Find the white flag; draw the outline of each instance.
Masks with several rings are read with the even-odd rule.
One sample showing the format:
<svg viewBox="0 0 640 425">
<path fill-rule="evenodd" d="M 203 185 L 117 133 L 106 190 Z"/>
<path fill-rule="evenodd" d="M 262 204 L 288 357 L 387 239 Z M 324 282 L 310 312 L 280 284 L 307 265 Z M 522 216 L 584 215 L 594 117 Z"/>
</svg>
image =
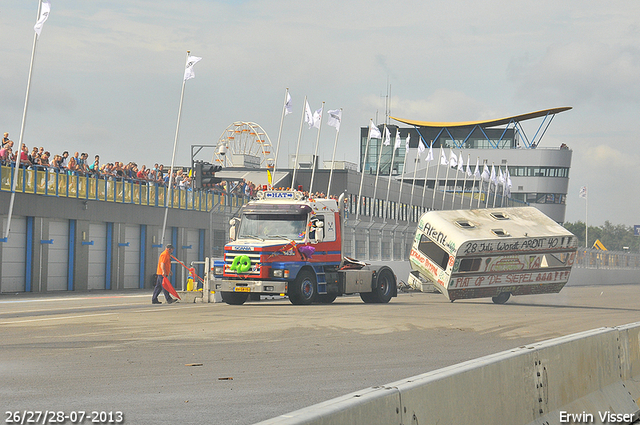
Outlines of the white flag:
<svg viewBox="0 0 640 425">
<path fill-rule="evenodd" d="M 186 68 L 185 70 L 184 79 L 185 81 L 189 79 L 195 78 L 195 74 L 193 69 L 194 65 L 202 59 L 201 57 L 189 56 L 187 60 Z"/>
<path fill-rule="evenodd" d="M 311 129 L 314 125 L 314 121 L 313 114 L 310 108 L 308 101 L 307 100 L 305 107 L 305 115 L 304 120 L 309 126 Z"/>
<path fill-rule="evenodd" d="M 313 115 L 313 127 L 320 129 L 322 112 L 323 112 L 323 107 L 321 107 L 321 108 L 315 111 Z"/>
<path fill-rule="evenodd" d="M 473 176 L 473 172 L 472 174 L 470 167 L 470 164 L 469 159 L 466 165 L 466 173 L 468 177 L 469 177 Z"/>
<path fill-rule="evenodd" d="M 287 99 L 285 105 L 285 116 L 289 114 L 293 113 L 292 106 L 292 99 L 289 93 L 287 93 Z"/>
<path fill-rule="evenodd" d="M 401 141 L 399 129 L 398 129 L 396 133 L 395 139 L 394 150 L 394 151 L 400 147 L 401 145 Z"/>
<path fill-rule="evenodd" d="M 463 159 L 461 151 L 459 154 L 458 161 L 458 165 L 457 170 L 460 171 L 464 172 L 464 164 Z"/>
<path fill-rule="evenodd" d="M 370 121 L 370 128 L 369 133 L 370 139 L 376 138 L 381 140 L 382 136 L 377 126 L 374 125 L 373 121 Z"/>
<path fill-rule="evenodd" d="M 580 189 L 579 193 L 579 197 L 585 199 L 587 199 L 587 188 L 586 186 L 582 186 Z"/>
<path fill-rule="evenodd" d="M 448 162 L 445 154 L 443 150 L 441 149 L 440 165 L 441 164 L 446 166 L 447 164 L 448 166 Z"/>
<path fill-rule="evenodd" d="M 512 183 L 511 178 L 507 167 L 506 174 L 506 195 L 509 197 L 511 197 L 511 191 Z"/>
<path fill-rule="evenodd" d="M 481 176 L 484 181 L 489 181 L 490 179 L 490 175 L 489 170 L 486 163 L 484 163 L 483 166 L 483 170 Z"/>
<path fill-rule="evenodd" d="M 418 143 L 418 157 L 420 157 L 425 150 L 426 149 L 421 140 L 419 140 Z"/>
<path fill-rule="evenodd" d="M 495 185 L 499 184 L 497 182 L 495 168 L 494 169 L 494 164 L 492 164 L 490 177 L 490 181 L 494 183 Z"/>
<path fill-rule="evenodd" d="M 410 148 L 410 134 L 412 133 L 408 133 L 406 138 L 405 141 L 405 157 L 408 153 Z"/>
<path fill-rule="evenodd" d="M 390 133 L 389 129 L 388 129 L 385 124 L 384 130 L 386 131 L 384 142 L 383 141 L 384 146 L 390 146 L 391 142 L 390 137 Z"/>
<path fill-rule="evenodd" d="M 457 165 L 457 158 L 455 154 L 452 149 L 450 149 L 449 164 L 452 168 L 455 168 Z"/>
<path fill-rule="evenodd" d="M 48 18 L 50 13 L 50 4 L 49 0 L 43 0 L 41 6 L 40 15 L 34 27 L 38 40 L 40 35 L 40 34 L 44 24 Z"/>
<path fill-rule="evenodd" d="M 479 171 L 479 158 L 477 158 L 477 160 L 473 174 L 474 176 L 474 178 L 480 178 L 481 176 L 480 172 Z"/>
<path fill-rule="evenodd" d="M 339 131 L 341 122 L 342 110 L 340 109 L 336 109 L 338 110 L 330 110 L 327 112 L 329 116 L 329 118 L 327 124 L 330 126 L 335 127 L 337 131 Z"/>
<path fill-rule="evenodd" d="M 429 148 L 429 150 L 426 159 L 427 162 L 429 162 L 433 160 L 434 159 L 431 145 Z"/>
<path fill-rule="evenodd" d="M 505 176 L 501 168 L 499 168 L 498 178 L 498 182 L 502 183 L 504 185 L 506 181 Z"/>
</svg>

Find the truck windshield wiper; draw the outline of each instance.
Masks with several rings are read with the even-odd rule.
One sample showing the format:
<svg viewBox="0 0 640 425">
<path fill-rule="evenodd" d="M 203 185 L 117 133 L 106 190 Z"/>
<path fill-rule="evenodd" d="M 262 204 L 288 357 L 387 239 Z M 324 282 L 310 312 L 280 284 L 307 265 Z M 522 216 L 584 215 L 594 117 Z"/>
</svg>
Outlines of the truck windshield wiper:
<svg viewBox="0 0 640 425">
<path fill-rule="evenodd" d="M 291 242 L 294 241 L 292 238 L 286 236 L 280 235 L 269 235 L 266 237 L 271 238 L 277 238 L 284 239 Z"/>
<path fill-rule="evenodd" d="M 251 238 L 256 239 L 262 241 L 264 241 L 265 240 L 261 238 L 253 235 L 240 235 L 239 238 Z"/>
</svg>

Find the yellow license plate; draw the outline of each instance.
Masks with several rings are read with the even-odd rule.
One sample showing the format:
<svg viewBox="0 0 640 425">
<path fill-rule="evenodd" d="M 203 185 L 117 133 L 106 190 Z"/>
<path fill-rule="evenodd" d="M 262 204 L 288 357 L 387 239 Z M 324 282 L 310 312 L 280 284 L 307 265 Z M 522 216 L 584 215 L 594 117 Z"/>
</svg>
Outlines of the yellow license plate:
<svg viewBox="0 0 640 425">
<path fill-rule="evenodd" d="M 251 292 L 251 291 L 250 287 L 235 287 L 234 290 L 236 292 Z"/>
</svg>

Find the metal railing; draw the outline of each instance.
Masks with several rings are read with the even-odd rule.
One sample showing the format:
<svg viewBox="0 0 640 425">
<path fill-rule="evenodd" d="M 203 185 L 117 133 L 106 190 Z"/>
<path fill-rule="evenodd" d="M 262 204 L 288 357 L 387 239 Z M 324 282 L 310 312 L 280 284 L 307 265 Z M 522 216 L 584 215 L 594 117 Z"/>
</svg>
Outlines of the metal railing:
<svg viewBox="0 0 640 425">
<path fill-rule="evenodd" d="M 579 248 L 577 252 L 577 257 L 574 266 L 579 268 L 600 269 L 625 269 L 627 270 L 640 269 L 640 254 L 623 251 L 606 251 L 594 249 Z"/>
<path fill-rule="evenodd" d="M 224 207 L 240 206 L 249 200 L 244 196 L 208 190 L 198 190 L 177 186 L 172 191 L 171 200 L 168 199 L 168 188 L 155 182 L 134 179 L 93 176 L 81 176 L 74 172 L 70 172 L 53 168 L 37 167 L 33 169 L 21 167 L 18 172 L 16 192 L 50 196 L 71 198 L 158 207 L 169 207 L 179 209 L 209 212 L 217 208 Z M 14 176 L 14 164 L 6 165 L 0 165 L 0 191 L 11 192 Z"/>
</svg>

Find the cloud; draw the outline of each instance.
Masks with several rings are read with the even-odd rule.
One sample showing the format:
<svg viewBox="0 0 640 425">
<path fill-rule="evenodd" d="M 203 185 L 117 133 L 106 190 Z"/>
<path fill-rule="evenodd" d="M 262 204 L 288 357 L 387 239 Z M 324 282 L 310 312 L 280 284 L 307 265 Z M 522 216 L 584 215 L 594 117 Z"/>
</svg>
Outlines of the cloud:
<svg viewBox="0 0 640 425">
<path fill-rule="evenodd" d="M 634 102 L 640 94 L 640 47 L 629 44 L 612 45 L 603 43 L 574 42 L 565 44 L 551 45 L 542 56 L 537 60 L 526 57 L 520 57 L 510 63 L 508 71 L 509 78 L 516 83 L 518 96 L 564 104 L 582 105 L 588 103 L 605 103 L 609 106 Z"/>
</svg>

